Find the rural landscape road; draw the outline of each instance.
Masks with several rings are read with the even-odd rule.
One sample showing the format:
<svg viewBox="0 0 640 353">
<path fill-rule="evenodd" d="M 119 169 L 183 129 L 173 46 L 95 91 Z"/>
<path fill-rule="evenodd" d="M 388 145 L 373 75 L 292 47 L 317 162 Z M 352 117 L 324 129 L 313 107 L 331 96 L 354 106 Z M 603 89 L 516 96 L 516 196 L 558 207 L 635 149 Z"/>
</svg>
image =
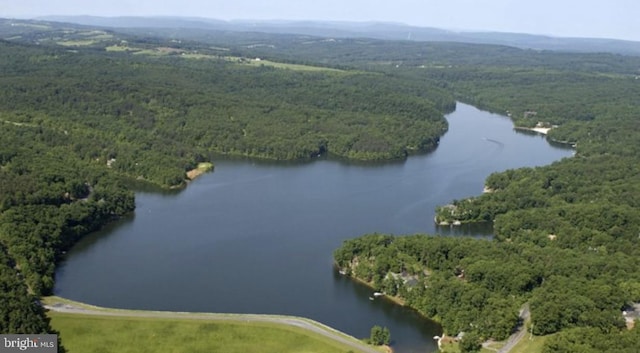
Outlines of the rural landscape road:
<svg viewBox="0 0 640 353">
<path fill-rule="evenodd" d="M 127 317 L 163 318 L 226 321 L 253 322 L 266 322 L 298 327 L 321 335 L 349 346 L 358 352 L 369 353 L 380 353 L 380 351 L 328 326 L 322 324 L 311 320 L 295 317 L 271 315 L 245 314 L 190 313 L 175 312 L 120 310 L 115 309 L 87 308 L 67 303 L 54 303 L 49 305 L 43 305 L 46 309 L 57 312 L 65 313 L 89 315 L 104 316 Z"/>
<path fill-rule="evenodd" d="M 520 325 L 517 331 L 509 337 L 506 343 L 502 348 L 497 351 L 497 353 L 507 353 L 511 351 L 515 345 L 523 339 L 526 334 L 526 320 L 530 317 L 530 312 L 528 304 L 525 304 L 520 312 Z"/>
</svg>

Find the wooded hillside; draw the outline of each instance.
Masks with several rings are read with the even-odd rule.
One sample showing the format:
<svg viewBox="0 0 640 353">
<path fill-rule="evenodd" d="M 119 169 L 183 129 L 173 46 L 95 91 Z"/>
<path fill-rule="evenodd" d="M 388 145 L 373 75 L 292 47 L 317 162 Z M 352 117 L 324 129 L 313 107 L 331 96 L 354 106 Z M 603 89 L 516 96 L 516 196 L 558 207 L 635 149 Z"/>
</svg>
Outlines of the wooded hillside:
<svg viewBox="0 0 640 353">
<path fill-rule="evenodd" d="M 291 65 L 212 53 L 208 45 L 195 42 L 182 43 L 164 38 L 138 37 L 101 30 L 28 21 L 14 22 L 0 21 L 0 44 L 0 261 L 0 285 L 4 288 L 0 308 L 0 333 L 35 333 L 51 330 L 34 299 L 53 290 L 55 265 L 79 238 L 134 210 L 134 196 L 129 186 L 135 181 L 170 189 L 185 186 L 187 172 L 216 154 L 285 160 L 307 160 L 325 155 L 358 160 L 393 160 L 434 149 L 447 128 L 443 115 L 455 107 L 453 95 L 421 81 L 404 84 L 402 78 L 382 73 L 357 70 L 341 70 L 305 65 Z"/>
<path fill-rule="evenodd" d="M 252 33 L 236 34 L 189 30 L 158 30 L 154 36 L 144 29 L 114 31 L 56 24 L 24 21 L 17 27 L 8 20 L 0 22 L 0 161 L 0 282 L 3 287 L 0 332 L 42 332 L 50 329 L 32 299 L 51 290 L 56 261 L 79 237 L 134 209 L 133 193 L 123 184 L 135 179 L 165 187 L 184 186 L 186 171 L 218 154 L 278 159 L 311 159 L 323 154 L 362 160 L 398 159 L 434 148 L 447 127 L 442 115 L 454 108 L 454 98 L 512 117 L 517 125 L 552 127 L 549 138 L 576 145 L 576 155 L 549 166 L 508 171 L 491 175 L 485 183 L 493 191 L 434 211 L 441 220 L 468 222 L 494 222 L 495 237 L 492 241 L 417 235 L 405 237 L 369 235 L 346 242 L 335 254 L 338 265 L 379 288 L 402 297 L 414 308 L 441 321 L 447 333 L 467 331 L 485 338 L 504 338 L 512 330 L 521 304 L 530 303 L 534 334 L 560 333 L 548 340 L 545 352 L 633 352 L 640 346 L 638 329 L 626 331 L 621 312 L 634 302 L 640 302 L 640 270 L 636 261 L 640 253 L 640 119 L 640 58 L 608 54 L 574 54 L 477 45 L 330 38 Z"/>
<path fill-rule="evenodd" d="M 459 99 L 489 110 L 512 116 L 515 124 L 528 127 L 539 125 L 552 128 L 548 136 L 552 140 L 570 144 L 576 148 L 575 156 L 544 167 L 511 170 L 491 175 L 485 183 L 490 192 L 441 206 L 436 212 L 437 222 L 493 222 L 495 237 L 492 241 L 418 236 L 398 237 L 370 235 L 346 242 L 334 255 L 339 266 L 350 269 L 355 276 L 373 282 L 379 289 L 398 294 L 419 311 L 442 322 L 447 333 L 475 332 L 482 338 L 505 338 L 517 321 L 517 313 L 523 304 L 530 303 L 533 334 L 559 333 L 547 342 L 544 352 L 633 352 L 640 342 L 637 328 L 628 333 L 622 313 L 640 300 L 640 269 L 636 260 L 640 254 L 640 150 L 640 58 L 604 54 L 568 54 L 504 48 L 497 59 L 499 48 L 493 47 L 471 55 L 440 62 L 437 67 L 424 60 L 412 60 L 412 66 L 393 67 L 380 63 L 379 67 L 386 71 L 427 78 L 452 91 Z"/>
</svg>

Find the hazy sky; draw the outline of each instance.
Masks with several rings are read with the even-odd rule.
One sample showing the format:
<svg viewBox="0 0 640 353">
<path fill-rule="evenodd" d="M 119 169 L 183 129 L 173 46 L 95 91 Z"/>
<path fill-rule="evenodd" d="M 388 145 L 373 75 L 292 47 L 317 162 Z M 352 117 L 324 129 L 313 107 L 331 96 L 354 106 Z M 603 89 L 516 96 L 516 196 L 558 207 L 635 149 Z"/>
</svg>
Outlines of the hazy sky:
<svg viewBox="0 0 640 353">
<path fill-rule="evenodd" d="M 635 40 L 640 41 L 640 0 L 432 0 L 208 0 L 39 0 L 0 0 L 0 17 L 27 18 L 44 15 L 153 16 L 195 16 L 227 20 L 234 19 L 275 19 L 372 21 L 398 22 L 421 26 L 460 30 L 478 30 L 501 31 L 580 37 L 602 37 Z"/>
</svg>

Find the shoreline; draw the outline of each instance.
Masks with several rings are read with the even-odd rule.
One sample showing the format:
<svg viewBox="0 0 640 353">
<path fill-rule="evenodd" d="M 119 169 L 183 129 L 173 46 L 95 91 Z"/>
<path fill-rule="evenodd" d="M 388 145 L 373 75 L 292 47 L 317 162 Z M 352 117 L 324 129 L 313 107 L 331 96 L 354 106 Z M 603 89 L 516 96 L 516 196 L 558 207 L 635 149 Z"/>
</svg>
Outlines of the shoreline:
<svg viewBox="0 0 640 353">
<path fill-rule="evenodd" d="M 548 133 L 552 128 L 537 127 L 529 128 L 531 127 L 515 126 L 514 125 L 514 129 L 518 130 L 522 130 L 535 132 L 546 136 Z"/>
<path fill-rule="evenodd" d="M 209 162 L 200 162 L 197 167 L 193 169 L 186 172 L 187 182 L 195 180 L 195 179 L 204 174 L 213 170 L 214 170 L 214 166 L 213 163 Z"/>
<path fill-rule="evenodd" d="M 423 318 L 434 322 L 440 325 L 440 321 L 435 318 L 429 317 L 422 313 L 416 309 L 406 304 L 405 300 L 398 296 L 393 296 L 382 293 L 385 294 L 381 298 L 385 299 L 394 303 L 395 304 L 413 311 Z M 372 283 L 363 280 L 357 277 L 352 275 L 342 274 L 339 267 L 334 262 L 334 267 L 337 272 L 343 277 L 348 278 L 348 279 L 364 285 L 373 291 L 375 291 L 375 288 Z"/>
<path fill-rule="evenodd" d="M 567 145 L 575 149 L 577 146 L 577 142 L 566 141 L 562 141 L 551 138 L 548 135 L 549 131 L 558 126 L 555 126 L 550 128 L 538 127 L 529 128 L 529 127 L 518 126 L 514 126 L 515 130 L 535 132 L 546 137 L 550 142 L 565 145 Z"/>
<path fill-rule="evenodd" d="M 373 353 L 380 353 L 376 346 L 369 345 L 356 338 L 334 328 L 309 318 L 285 315 L 245 314 L 221 313 L 191 312 L 158 311 L 121 309 L 101 307 L 79 302 L 56 296 L 41 297 L 41 305 L 44 309 L 60 313 L 96 316 L 119 317 L 158 318 L 170 319 L 203 320 L 234 322 L 244 322 L 269 323 L 300 328 L 312 333 L 318 334 L 351 347 L 360 352 Z"/>
<path fill-rule="evenodd" d="M 422 316 L 427 319 L 432 320 L 432 319 L 425 316 L 420 313 L 416 310 L 407 305 L 405 301 L 401 297 L 395 296 L 391 296 L 383 293 L 380 297 L 385 298 L 390 301 L 394 303 L 403 307 L 409 308 L 417 312 Z M 375 288 L 372 283 L 363 280 L 357 277 L 352 275 L 342 274 L 339 267 L 334 262 L 334 267 L 338 272 L 342 276 L 355 281 L 362 284 L 366 286 L 370 289 L 375 292 Z"/>
</svg>

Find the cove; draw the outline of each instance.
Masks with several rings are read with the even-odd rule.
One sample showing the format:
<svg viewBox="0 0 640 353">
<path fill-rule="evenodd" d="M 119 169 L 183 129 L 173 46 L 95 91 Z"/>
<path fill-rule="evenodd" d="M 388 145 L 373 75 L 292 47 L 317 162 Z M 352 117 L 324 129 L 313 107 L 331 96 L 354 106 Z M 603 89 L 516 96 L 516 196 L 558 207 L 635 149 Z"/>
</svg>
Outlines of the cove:
<svg viewBox="0 0 640 353">
<path fill-rule="evenodd" d="M 484 180 L 490 173 L 518 167 L 545 165 L 572 155 L 572 149 L 551 144 L 542 136 L 517 132 L 508 118 L 458 103 L 456 111 L 448 115 L 449 129 L 434 152 L 411 157 L 401 163 L 367 164 L 321 159 L 308 163 L 280 163 L 246 160 L 214 160 L 215 172 L 202 176 L 180 193 L 136 192 L 137 208 L 134 216 L 119 221 L 85 238 L 69 251 L 65 260 L 57 269 L 55 295 L 100 306 L 130 309 L 213 312 L 282 314 L 308 317 L 357 337 L 367 337 L 373 324 L 390 328 L 394 350 L 399 353 L 436 351 L 433 335 L 440 335 L 440 326 L 386 300 L 369 300 L 371 290 L 336 273 L 332 266 L 332 253 L 344 240 L 372 232 L 397 234 L 438 233 L 452 236 L 467 235 L 491 237 L 491 230 L 485 227 L 439 228 L 433 222 L 434 208 L 450 201 L 482 193 Z"/>
</svg>

